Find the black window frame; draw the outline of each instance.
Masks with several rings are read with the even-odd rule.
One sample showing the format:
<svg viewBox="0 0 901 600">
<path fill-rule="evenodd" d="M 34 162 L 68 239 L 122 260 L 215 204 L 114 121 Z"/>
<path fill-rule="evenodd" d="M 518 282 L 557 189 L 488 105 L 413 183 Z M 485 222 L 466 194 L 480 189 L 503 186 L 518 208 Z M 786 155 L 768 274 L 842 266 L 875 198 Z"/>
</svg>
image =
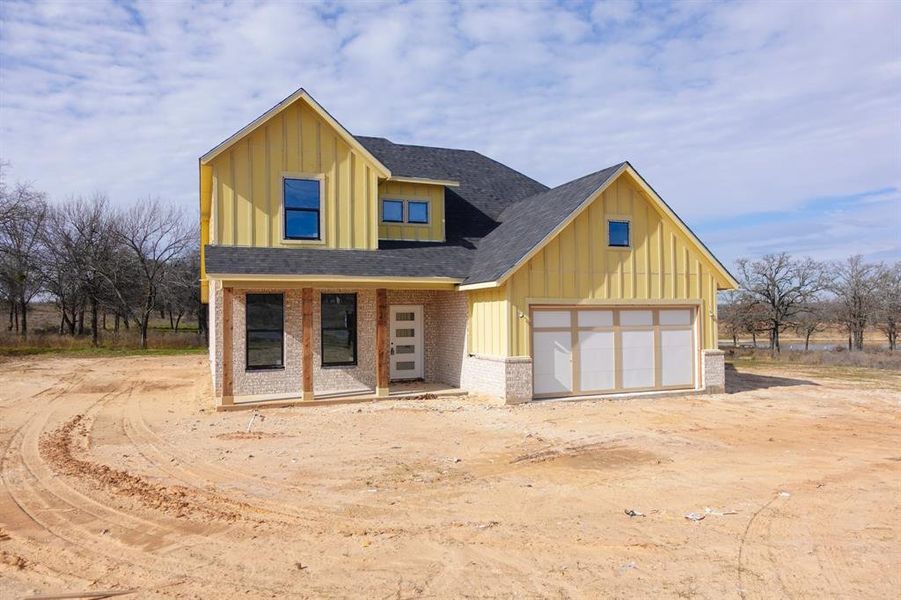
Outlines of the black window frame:
<svg viewBox="0 0 901 600">
<path fill-rule="evenodd" d="M 608 247 L 615 248 L 631 248 L 631 221 L 626 219 L 609 219 L 607 222 L 608 228 L 607 237 L 608 243 Z M 620 224 L 625 224 L 626 226 L 627 239 L 625 244 L 614 244 L 611 235 L 611 227 L 613 223 Z"/>
<path fill-rule="evenodd" d="M 322 180 L 317 178 L 309 177 L 283 177 L 282 196 L 283 218 L 283 229 L 284 239 L 288 240 L 309 241 L 322 241 L 322 220 L 321 216 L 322 204 Z M 298 208 L 288 207 L 286 197 L 286 186 L 288 181 L 311 181 L 316 182 L 319 190 L 318 199 L 318 208 L 314 209 L 310 208 Z M 309 236 L 297 236 L 289 235 L 288 230 L 288 216 L 289 212 L 304 212 L 316 214 L 316 228 L 317 234 L 315 237 Z"/>
<path fill-rule="evenodd" d="M 358 366 L 358 293 L 322 293 L 320 296 L 320 363 L 322 368 L 347 367 Z M 326 362 L 324 345 L 325 343 L 324 331 L 339 331 L 348 329 L 344 327 L 326 327 L 325 321 L 322 317 L 323 307 L 326 306 L 325 298 L 329 296 L 348 296 L 353 297 L 353 325 L 352 329 L 353 337 L 353 359 L 349 362 Z"/>
<path fill-rule="evenodd" d="M 245 296 L 245 370 L 250 371 L 273 370 L 283 370 L 285 366 L 285 302 L 284 293 L 247 293 Z M 282 306 L 282 321 L 280 330 L 264 328 L 255 328 L 251 329 L 250 322 L 248 318 L 250 301 L 251 297 L 258 297 L 260 296 L 276 296 L 280 297 Z M 280 364 L 260 365 L 251 365 L 249 361 L 250 347 L 249 340 L 251 331 L 258 332 L 271 332 L 280 331 L 281 344 L 280 345 Z"/>
<path fill-rule="evenodd" d="M 406 210 L 405 209 L 405 201 L 401 199 L 389 198 L 383 198 L 381 201 L 382 223 L 391 223 L 393 224 L 398 223 L 402 224 L 404 222 Z M 399 220 L 389 219 L 385 218 L 385 213 L 384 206 L 386 202 L 399 203 L 401 207 L 401 215 Z"/>
</svg>

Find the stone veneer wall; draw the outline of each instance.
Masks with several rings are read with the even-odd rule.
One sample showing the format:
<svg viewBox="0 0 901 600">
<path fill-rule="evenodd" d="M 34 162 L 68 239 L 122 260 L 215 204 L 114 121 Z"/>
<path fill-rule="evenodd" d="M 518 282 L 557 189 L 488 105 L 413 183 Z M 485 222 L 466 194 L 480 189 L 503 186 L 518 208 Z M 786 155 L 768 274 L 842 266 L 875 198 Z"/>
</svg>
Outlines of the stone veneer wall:
<svg viewBox="0 0 901 600">
<path fill-rule="evenodd" d="M 213 394 L 218 399 L 222 396 L 222 355 L 221 351 L 222 345 L 222 288 L 218 281 L 211 279 L 208 283 L 209 289 L 208 319 L 209 335 L 209 355 Z"/>
<path fill-rule="evenodd" d="M 702 363 L 704 380 L 703 385 L 708 393 L 725 393 L 725 355 L 724 351 L 711 349 L 703 351 Z"/>
<path fill-rule="evenodd" d="M 500 398 L 509 404 L 523 403 L 532 399 L 532 362 L 530 357 L 498 357 L 467 354 L 462 366 L 461 387 L 466 390 Z"/>
</svg>

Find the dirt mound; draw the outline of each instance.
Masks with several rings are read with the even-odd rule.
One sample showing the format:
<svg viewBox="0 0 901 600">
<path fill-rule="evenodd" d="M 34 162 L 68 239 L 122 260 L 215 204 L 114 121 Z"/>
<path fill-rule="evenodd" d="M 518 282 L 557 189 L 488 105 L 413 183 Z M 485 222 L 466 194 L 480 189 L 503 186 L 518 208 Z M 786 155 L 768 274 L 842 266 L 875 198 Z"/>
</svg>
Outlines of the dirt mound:
<svg viewBox="0 0 901 600">
<path fill-rule="evenodd" d="M 589 443 L 568 446 L 561 448 L 547 448 L 539 451 L 521 455 L 512 460 L 510 464 L 537 464 L 553 462 L 555 466 L 567 466 L 575 468 L 593 468 L 598 469 L 622 467 L 659 461 L 658 457 L 651 453 L 623 446 L 612 446 L 601 443 Z"/>
<path fill-rule="evenodd" d="M 22 557 L 5 551 L 0 551 L 0 563 L 13 567 L 19 570 L 22 570 L 28 567 L 30 563 Z"/>
<path fill-rule="evenodd" d="M 213 437 L 224 440 L 255 440 L 262 439 L 283 438 L 294 437 L 289 434 L 270 432 L 246 432 L 238 431 L 218 434 Z"/>
<path fill-rule="evenodd" d="M 204 496 L 185 486 L 165 486 L 153 483 L 122 470 L 75 457 L 75 436 L 87 437 L 87 431 L 83 423 L 84 415 L 77 415 L 52 432 L 41 437 L 39 446 L 42 457 L 59 472 L 65 475 L 90 481 L 98 487 L 116 494 L 133 498 L 151 509 L 158 510 L 179 518 L 212 519 L 232 522 L 242 518 L 242 514 L 236 510 L 211 507 L 212 498 Z"/>
</svg>

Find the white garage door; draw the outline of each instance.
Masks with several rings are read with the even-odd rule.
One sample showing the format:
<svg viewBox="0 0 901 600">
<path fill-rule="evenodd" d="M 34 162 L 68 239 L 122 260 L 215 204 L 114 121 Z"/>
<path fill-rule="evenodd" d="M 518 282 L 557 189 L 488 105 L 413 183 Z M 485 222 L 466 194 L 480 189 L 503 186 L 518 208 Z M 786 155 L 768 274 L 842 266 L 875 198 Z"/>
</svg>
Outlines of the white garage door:
<svg viewBox="0 0 901 600">
<path fill-rule="evenodd" d="M 695 384 L 695 308 L 554 307 L 535 309 L 532 313 L 533 392 L 536 397 L 545 397 L 631 391 L 692 388 Z"/>
</svg>

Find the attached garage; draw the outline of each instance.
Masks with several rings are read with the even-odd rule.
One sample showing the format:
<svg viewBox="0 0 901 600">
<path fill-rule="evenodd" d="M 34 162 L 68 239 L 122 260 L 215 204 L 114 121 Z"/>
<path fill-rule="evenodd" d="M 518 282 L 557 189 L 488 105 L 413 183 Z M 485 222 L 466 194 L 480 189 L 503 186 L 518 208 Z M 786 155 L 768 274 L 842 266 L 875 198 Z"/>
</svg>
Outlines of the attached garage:
<svg viewBox="0 0 901 600">
<path fill-rule="evenodd" d="M 690 389 L 697 387 L 698 361 L 697 306 L 552 306 L 533 308 L 531 312 L 533 392 L 535 398 L 651 391 Z"/>
</svg>

